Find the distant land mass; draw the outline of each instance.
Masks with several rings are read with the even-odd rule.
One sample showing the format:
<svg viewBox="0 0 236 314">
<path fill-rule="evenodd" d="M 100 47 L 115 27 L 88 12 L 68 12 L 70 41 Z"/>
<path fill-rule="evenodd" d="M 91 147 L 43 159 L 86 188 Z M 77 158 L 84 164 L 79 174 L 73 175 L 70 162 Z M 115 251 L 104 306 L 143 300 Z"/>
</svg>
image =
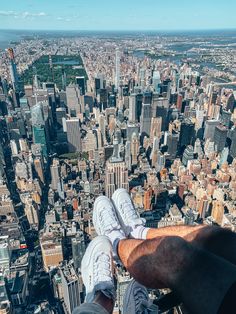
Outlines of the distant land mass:
<svg viewBox="0 0 236 314">
<path fill-rule="evenodd" d="M 188 31 L 184 30 L 170 31 L 160 31 L 156 30 L 144 31 L 140 30 L 134 31 L 118 31 L 120 30 L 114 31 L 91 31 L 84 31 L 86 30 L 78 31 L 73 30 L 69 31 L 65 30 L 56 31 L 48 30 L 49 31 L 41 30 L 0 30 L 0 49 L 4 49 L 8 47 L 11 43 L 15 43 L 21 40 L 25 39 L 46 38 L 69 37 L 93 36 L 104 37 L 111 37 L 134 36 L 159 36 L 157 35 L 164 36 L 203 36 L 201 37 L 210 36 L 221 36 L 230 37 L 236 39 L 236 29 L 214 30 L 194 30 Z"/>
</svg>

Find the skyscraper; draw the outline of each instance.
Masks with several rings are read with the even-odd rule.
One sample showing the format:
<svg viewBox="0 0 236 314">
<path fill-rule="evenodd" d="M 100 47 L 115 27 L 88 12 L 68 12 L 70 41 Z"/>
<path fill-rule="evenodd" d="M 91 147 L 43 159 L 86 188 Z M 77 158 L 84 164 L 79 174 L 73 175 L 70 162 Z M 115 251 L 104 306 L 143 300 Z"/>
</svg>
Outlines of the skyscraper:
<svg viewBox="0 0 236 314">
<path fill-rule="evenodd" d="M 150 136 L 151 118 L 151 105 L 149 104 L 143 104 L 142 112 L 140 122 L 140 132 L 142 136 Z"/>
<path fill-rule="evenodd" d="M 228 98 L 227 101 L 226 108 L 227 112 L 229 109 L 232 114 L 235 107 L 235 103 L 236 103 L 234 94 L 232 93 L 231 93 Z"/>
<path fill-rule="evenodd" d="M 172 134 L 168 132 L 165 133 L 167 133 L 166 136 L 166 145 L 168 146 L 168 150 L 166 151 L 170 154 L 170 158 L 173 159 L 176 157 L 178 144 L 179 136 L 178 134 L 173 134 L 172 132 Z"/>
<path fill-rule="evenodd" d="M 228 128 L 229 128 L 230 124 L 231 118 L 232 113 L 227 111 L 223 110 L 221 114 L 221 123 Z"/>
<path fill-rule="evenodd" d="M 13 87 L 15 91 L 18 91 L 18 77 L 16 65 L 15 60 L 14 52 L 12 48 L 8 48 L 7 51 L 8 51 L 9 59 L 9 67 L 11 79 Z"/>
<path fill-rule="evenodd" d="M 221 123 L 220 122 L 219 120 L 207 120 L 205 123 L 204 137 L 205 141 L 207 139 L 213 140 L 214 139 L 214 135 L 216 126 L 217 126 Z"/>
<path fill-rule="evenodd" d="M 67 137 L 69 152 L 80 152 L 81 150 L 81 142 L 80 127 L 80 123 L 79 119 L 75 118 L 74 119 L 66 120 Z"/>
<path fill-rule="evenodd" d="M 229 154 L 229 149 L 228 147 L 224 147 L 220 155 L 220 164 L 219 162 L 220 167 L 227 162 Z"/>
<path fill-rule="evenodd" d="M 105 110 L 107 108 L 108 102 L 108 92 L 106 88 L 103 88 L 99 90 L 98 99 L 101 104 L 103 109 Z"/>
<path fill-rule="evenodd" d="M 183 96 L 182 94 L 178 94 L 177 98 L 177 102 L 176 106 L 179 111 L 182 112 L 182 108 Z"/>
<path fill-rule="evenodd" d="M 73 310 L 80 305 L 80 296 L 79 279 L 75 271 L 74 267 L 70 264 L 67 264 L 60 267 L 59 267 L 61 278 L 63 295 L 64 303 L 68 314 L 72 314 Z"/>
<path fill-rule="evenodd" d="M 230 138 L 232 142 L 231 143 L 230 150 L 230 154 L 234 159 L 236 156 L 236 129 L 235 127 L 231 129 L 229 135 L 230 133 Z"/>
<path fill-rule="evenodd" d="M 64 259 L 63 255 L 62 242 L 60 238 L 56 238 L 55 236 L 50 234 L 42 237 L 40 242 L 41 246 L 43 262 L 45 271 L 47 271 L 47 272 L 52 268 L 58 267 L 59 265 Z"/>
<path fill-rule="evenodd" d="M 154 137 L 158 137 L 160 140 L 161 136 L 162 119 L 161 117 L 154 118 L 156 117 L 152 117 L 151 122 L 150 137 L 150 141 L 153 142 Z"/>
<path fill-rule="evenodd" d="M 131 94 L 129 97 L 129 122 L 135 123 L 137 119 L 137 115 L 136 98 L 136 94 Z"/>
<path fill-rule="evenodd" d="M 160 91 L 159 84 L 161 83 L 160 76 L 160 72 L 158 71 L 154 71 L 153 74 L 153 79 L 152 77 L 154 91 L 160 92 L 158 91 Z"/>
<path fill-rule="evenodd" d="M 79 113 L 81 113 L 81 109 L 79 95 L 80 97 L 80 92 L 78 87 L 74 85 L 71 85 L 66 87 L 66 100 L 69 113 L 73 116 Z"/>
<path fill-rule="evenodd" d="M 34 167 L 37 174 L 42 183 L 45 184 L 44 169 L 43 161 L 42 160 L 41 156 L 39 157 L 34 158 Z"/>
<path fill-rule="evenodd" d="M 118 269 L 117 278 L 117 300 L 119 313 L 123 313 L 123 306 L 124 296 L 127 288 L 131 280 L 130 274 L 124 271 L 125 270 Z"/>
<path fill-rule="evenodd" d="M 108 161 L 106 165 L 106 196 L 110 198 L 117 188 L 125 188 L 127 191 L 129 186 L 128 179 L 128 172 L 126 164 L 122 161 L 114 162 Z"/>
<path fill-rule="evenodd" d="M 116 48 L 115 64 L 115 86 L 117 90 L 119 90 L 120 80 L 120 52 L 118 48 Z"/>
<path fill-rule="evenodd" d="M 37 104 L 32 107 L 31 108 L 32 125 L 45 125 L 45 122 L 43 112 L 43 105 L 48 105 L 47 102 L 38 102 Z"/>
<path fill-rule="evenodd" d="M 138 124 L 134 124 L 128 123 L 127 126 L 127 141 L 130 141 L 131 142 L 132 137 L 133 133 L 136 133 L 138 136 L 139 132 L 139 126 Z"/>
<path fill-rule="evenodd" d="M 216 125 L 214 136 L 214 142 L 216 146 L 216 149 L 218 153 L 222 151 L 224 149 L 226 142 L 227 135 L 228 131 L 226 127 L 222 125 L 218 125 L 217 127 Z"/>
<path fill-rule="evenodd" d="M 97 95 L 98 90 L 102 88 L 104 88 L 104 75 L 102 73 L 98 73 L 96 77 L 95 78 L 95 79 L 94 85 L 95 89 Z"/>
<path fill-rule="evenodd" d="M 42 152 L 45 158 L 46 157 L 48 156 L 47 143 L 45 130 L 44 126 L 33 126 L 33 136 L 34 144 L 40 144 L 41 146 Z"/>
<path fill-rule="evenodd" d="M 126 141 L 125 150 L 125 162 L 127 166 L 128 170 L 131 170 L 131 143 L 130 141 Z"/>
<path fill-rule="evenodd" d="M 39 222 L 39 216 L 38 207 L 36 203 L 31 200 L 33 199 L 27 199 L 24 210 L 28 220 L 29 224 L 35 228 L 38 228 Z"/>
<path fill-rule="evenodd" d="M 131 143 L 131 161 L 132 165 L 137 165 L 138 159 L 137 159 L 139 151 L 139 141 L 137 136 L 136 133 L 133 133 Z"/>
<path fill-rule="evenodd" d="M 152 102 L 152 93 L 149 91 L 145 91 L 143 94 L 143 104 L 151 104 Z"/>
<path fill-rule="evenodd" d="M 10 268 L 10 254 L 9 241 L 8 236 L 1 236 L 0 239 L 0 265 L 1 269 L 5 272 L 8 272 Z"/>
<path fill-rule="evenodd" d="M 103 147 L 106 141 L 106 125 L 105 116 L 101 114 L 100 116 L 99 114 L 98 121 L 99 125 L 99 129 L 101 133 L 102 137 L 102 145 Z"/>
<path fill-rule="evenodd" d="M 76 82 L 78 86 L 80 91 L 80 95 L 85 95 L 86 89 L 86 81 L 84 76 L 80 76 L 76 77 Z"/>
<path fill-rule="evenodd" d="M 200 157 L 204 154 L 203 153 L 201 145 L 201 142 L 199 138 L 197 138 L 194 145 L 194 154 L 198 154 L 198 157 Z"/>
<path fill-rule="evenodd" d="M 74 266 L 77 271 L 81 266 L 81 262 L 86 249 L 86 247 L 83 233 L 82 232 L 78 232 L 75 238 L 72 239 L 72 254 Z"/>
<path fill-rule="evenodd" d="M 187 166 L 189 160 L 193 160 L 194 158 L 194 150 L 193 146 L 189 145 L 188 145 L 186 149 L 185 148 L 182 161 L 185 167 L 186 166 Z"/>
<path fill-rule="evenodd" d="M 180 147 L 186 146 L 192 143 L 192 142 L 194 138 L 194 125 L 191 121 L 187 120 L 181 123 L 180 136 L 179 141 Z"/>
<path fill-rule="evenodd" d="M 139 122 L 140 122 L 141 114 L 142 113 L 143 95 L 142 93 L 138 93 L 136 96 L 136 107 L 137 113 L 136 111 L 137 116 L 136 117 L 138 121 Z"/>
<path fill-rule="evenodd" d="M 51 178 L 51 188 L 56 191 L 58 190 L 60 182 L 60 165 L 59 160 L 54 158 L 53 161 L 52 165 L 50 166 Z"/>
<path fill-rule="evenodd" d="M 105 180 L 106 184 L 105 186 L 106 190 L 106 195 L 110 198 L 117 188 L 124 188 L 128 190 L 129 186 L 128 179 L 128 172 L 126 163 L 123 160 L 120 156 L 118 140 L 115 138 L 113 146 L 114 146 L 113 150 L 113 154 L 109 161 L 107 161 L 106 166 L 106 176 Z"/>
<path fill-rule="evenodd" d="M 168 118 L 167 120 L 168 114 L 168 108 L 164 107 L 166 106 L 160 105 L 162 106 L 157 106 L 156 109 L 156 115 L 157 117 L 161 117 L 162 119 L 162 124 L 161 129 L 162 131 L 166 131 L 168 128 Z"/>
</svg>

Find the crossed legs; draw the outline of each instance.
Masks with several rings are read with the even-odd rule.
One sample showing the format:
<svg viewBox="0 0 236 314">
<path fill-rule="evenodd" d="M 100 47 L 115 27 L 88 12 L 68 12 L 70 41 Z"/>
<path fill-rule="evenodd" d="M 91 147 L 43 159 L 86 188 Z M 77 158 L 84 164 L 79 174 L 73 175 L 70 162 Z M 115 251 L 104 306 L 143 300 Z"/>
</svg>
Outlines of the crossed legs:
<svg viewBox="0 0 236 314">
<path fill-rule="evenodd" d="M 216 314 L 226 293 L 236 281 L 236 253 L 235 249 L 236 245 L 236 234 L 225 229 L 208 227 L 196 227 L 180 226 L 161 229 L 150 229 L 147 235 L 149 239 L 145 240 L 138 240 L 132 239 L 120 241 L 118 247 L 118 254 L 127 269 L 136 280 L 147 287 L 152 288 L 171 288 L 179 297 L 183 302 L 190 313 L 201 313 Z M 179 233 L 182 237 L 177 236 Z"/>
<path fill-rule="evenodd" d="M 123 264 L 136 280 L 147 287 L 159 289 L 164 288 L 170 288 L 184 304 L 190 313 L 197 314 L 203 313 L 216 314 L 226 296 L 236 282 L 236 233 L 221 228 L 201 226 L 178 226 L 155 229 L 145 228 L 143 219 L 139 217 L 126 190 L 120 189 L 115 192 L 112 197 L 112 202 L 104 196 L 99 197 L 95 202 L 93 216 L 94 227 L 98 234 L 107 237 L 113 250 L 113 255 L 115 259 L 119 258 Z M 113 301 L 98 290 L 93 302 L 100 305 L 110 313 L 113 306 Z M 129 311 L 132 313 L 137 311 Z"/>
</svg>

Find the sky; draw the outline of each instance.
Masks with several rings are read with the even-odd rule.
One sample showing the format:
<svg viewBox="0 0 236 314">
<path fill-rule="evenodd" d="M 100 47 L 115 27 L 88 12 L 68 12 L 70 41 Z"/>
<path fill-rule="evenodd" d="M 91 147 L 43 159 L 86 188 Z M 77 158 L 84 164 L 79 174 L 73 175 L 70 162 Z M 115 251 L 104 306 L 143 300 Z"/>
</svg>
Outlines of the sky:
<svg viewBox="0 0 236 314">
<path fill-rule="evenodd" d="M 132 0 L 29 0 L 0 0 L 0 29 L 16 29 L 39 30 L 189 30 L 212 29 L 236 29 L 236 0 Z"/>
</svg>

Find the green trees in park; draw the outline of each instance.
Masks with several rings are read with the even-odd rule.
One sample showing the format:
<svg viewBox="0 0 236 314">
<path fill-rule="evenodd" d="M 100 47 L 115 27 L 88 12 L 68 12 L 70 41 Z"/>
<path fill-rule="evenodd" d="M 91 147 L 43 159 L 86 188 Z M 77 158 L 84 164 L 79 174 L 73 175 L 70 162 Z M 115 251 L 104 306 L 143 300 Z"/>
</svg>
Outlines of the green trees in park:
<svg viewBox="0 0 236 314">
<path fill-rule="evenodd" d="M 66 84 L 75 83 L 75 76 L 84 76 L 87 80 L 87 74 L 84 68 L 82 60 L 80 55 L 69 55 L 71 56 L 63 55 L 55 55 L 51 56 L 52 62 L 52 69 L 50 66 L 49 59 L 49 55 L 44 55 L 34 62 L 21 76 L 21 80 L 24 85 L 32 84 L 34 75 L 37 74 L 38 78 L 41 82 L 52 82 L 54 81 L 59 89 L 63 88 L 63 83 L 62 77 L 65 72 L 66 78 Z"/>
</svg>

